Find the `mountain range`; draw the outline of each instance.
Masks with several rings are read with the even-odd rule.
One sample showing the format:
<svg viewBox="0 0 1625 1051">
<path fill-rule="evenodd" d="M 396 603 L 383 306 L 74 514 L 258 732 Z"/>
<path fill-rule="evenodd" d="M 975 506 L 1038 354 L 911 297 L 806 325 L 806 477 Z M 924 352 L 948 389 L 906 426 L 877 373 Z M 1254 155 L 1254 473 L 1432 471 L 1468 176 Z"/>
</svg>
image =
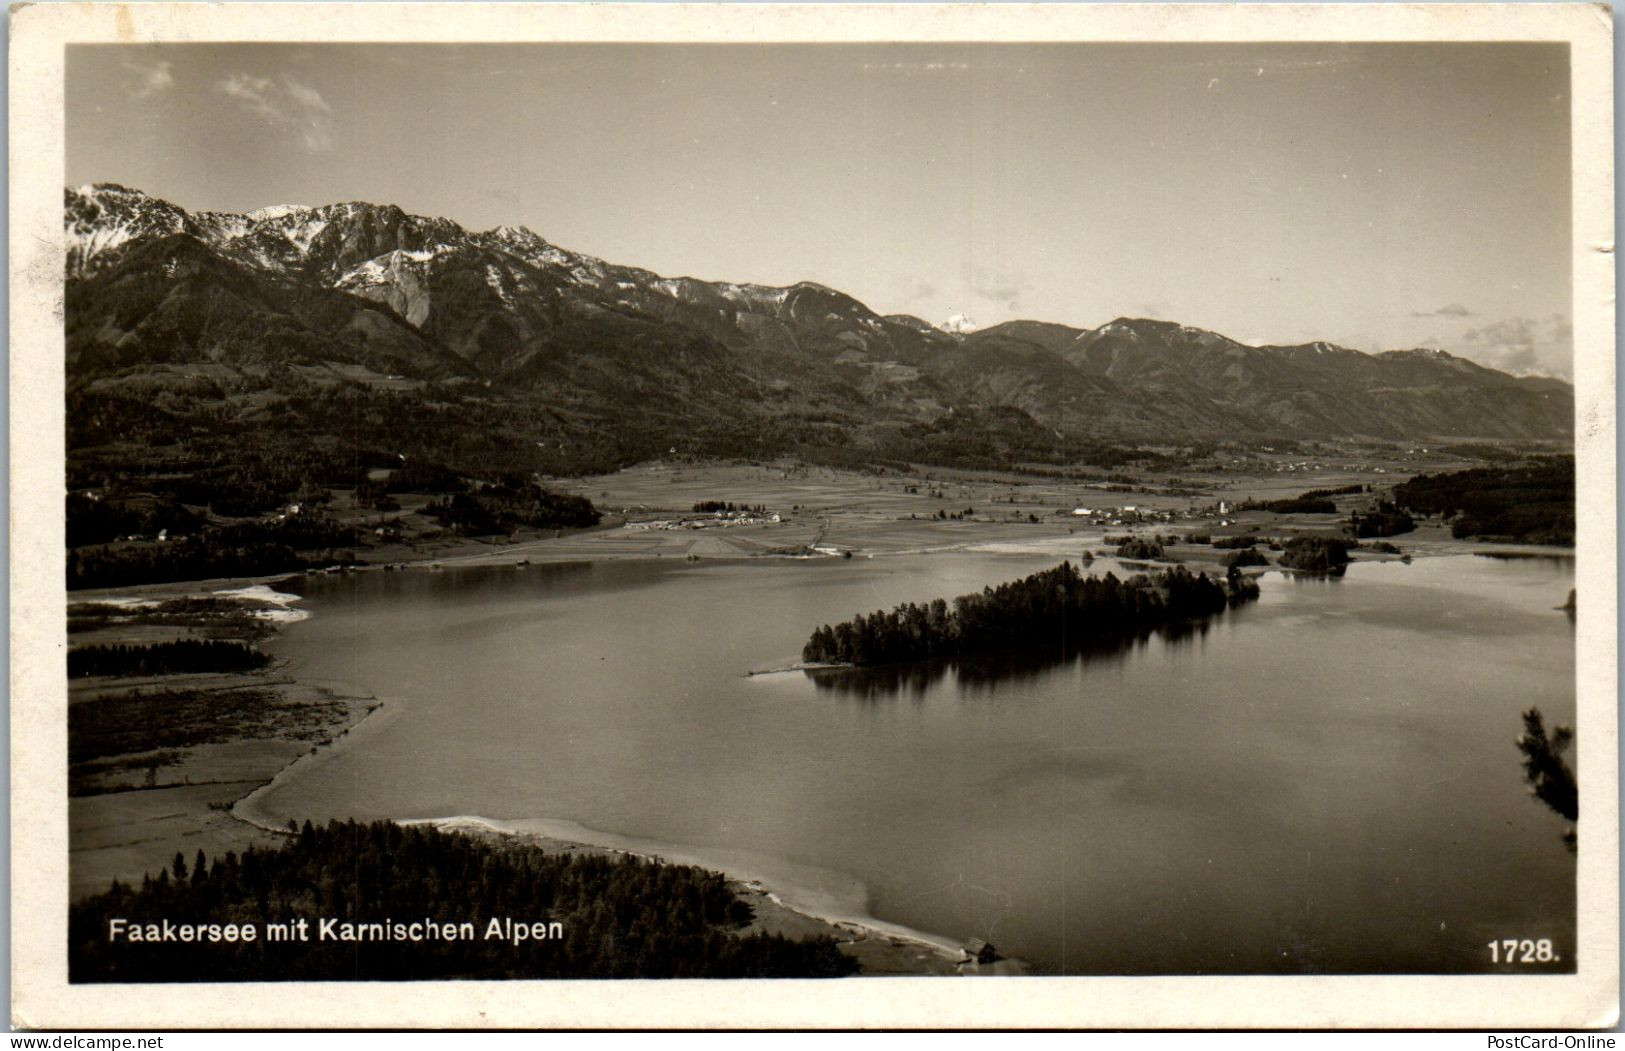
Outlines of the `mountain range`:
<svg viewBox="0 0 1625 1051">
<path fill-rule="evenodd" d="M 909 315 L 879 315 L 851 296 L 810 282 L 781 287 L 664 277 L 557 247 L 522 226 L 470 232 L 450 220 L 411 215 L 392 205 L 275 206 L 246 213 L 195 212 L 116 184 L 66 190 L 66 363 L 70 394 L 141 400 L 146 409 L 192 419 L 202 407 L 244 419 L 298 411 L 302 393 L 355 389 L 357 398 L 393 396 L 470 407 L 465 418 L 515 420 L 511 437 L 541 449 L 592 446 L 629 458 L 676 445 L 695 453 L 777 453 L 817 447 L 931 460 L 931 449 L 986 442 L 991 457 L 1066 460 L 1073 446 L 1243 439 L 1560 439 L 1572 434 L 1573 390 L 1559 379 L 1510 376 L 1440 350 L 1411 349 L 1369 354 L 1328 343 L 1261 347 L 1163 320 L 1120 318 L 1095 329 L 1021 320 L 973 330 L 961 317 L 939 327 Z"/>
</svg>

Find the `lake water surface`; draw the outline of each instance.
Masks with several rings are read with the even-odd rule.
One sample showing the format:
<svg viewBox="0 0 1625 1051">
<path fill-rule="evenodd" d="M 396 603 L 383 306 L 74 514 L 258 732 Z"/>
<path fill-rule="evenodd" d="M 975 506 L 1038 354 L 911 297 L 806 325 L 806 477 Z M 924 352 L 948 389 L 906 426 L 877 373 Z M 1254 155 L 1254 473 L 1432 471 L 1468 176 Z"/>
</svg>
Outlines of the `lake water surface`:
<svg viewBox="0 0 1625 1051">
<path fill-rule="evenodd" d="M 745 673 L 792 663 L 812 627 L 904 602 L 950 597 L 1056 565 L 1059 556 L 962 552 L 850 560 L 677 564 L 637 562 L 379 573 L 294 580 L 312 618 L 287 627 L 270 647 L 302 677 L 356 684 L 391 702 L 353 740 L 281 780 L 253 804 L 265 817 L 427 818 L 469 814 L 557 832 L 556 818 L 795 888 L 790 897 L 832 914 L 862 914 L 953 939 L 984 938 L 1043 973 L 1451 972 L 1488 970 L 1491 938 L 1551 938 L 1569 970 L 1574 942 L 1574 859 L 1562 843 L 1563 821 L 1528 795 L 1515 745 L 1523 709 L 1540 706 L 1550 725 L 1574 723 L 1574 634 L 1559 606 L 1574 585 L 1572 561 L 1446 557 L 1355 565 L 1339 580 L 1265 575 L 1261 600 L 1199 628 L 1079 657 L 829 675 Z"/>
</svg>

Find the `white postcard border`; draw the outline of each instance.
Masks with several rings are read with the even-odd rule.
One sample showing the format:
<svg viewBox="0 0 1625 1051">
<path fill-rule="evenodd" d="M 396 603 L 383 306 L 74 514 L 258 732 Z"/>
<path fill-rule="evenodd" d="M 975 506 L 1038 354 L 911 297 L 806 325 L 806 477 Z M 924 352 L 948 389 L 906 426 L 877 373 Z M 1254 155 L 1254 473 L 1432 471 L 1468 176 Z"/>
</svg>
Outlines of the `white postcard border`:
<svg viewBox="0 0 1625 1051">
<path fill-rule="evenodd" d="M 1613 1025 L 1618 1016 L 1618 832 L 1617 799 L 1612 29 L 1608 7 L 1580 4 L 1093 5 L 187 4 L 47 4 L 12 9 L 10 66 L 11 170 L 11 712 L 13 1024 L 38 1028 L 258 1028 L 583 1027 L 1576 1028 Z M 66 981 L 68 881 L 63 480 L 63 47 L 69 43 L 231 41 L 726 41 L 1285 41 L 1551 40 L 1571 43 L 1578 511 L 1578 761 L 1586 822 L 1578 862 L 1579 974 L 1569 976 L 1130 978 L 862 978 L 834 981 L 658 981 L 297 983 L 167 986 L 69 985 Z"/>
</svg>

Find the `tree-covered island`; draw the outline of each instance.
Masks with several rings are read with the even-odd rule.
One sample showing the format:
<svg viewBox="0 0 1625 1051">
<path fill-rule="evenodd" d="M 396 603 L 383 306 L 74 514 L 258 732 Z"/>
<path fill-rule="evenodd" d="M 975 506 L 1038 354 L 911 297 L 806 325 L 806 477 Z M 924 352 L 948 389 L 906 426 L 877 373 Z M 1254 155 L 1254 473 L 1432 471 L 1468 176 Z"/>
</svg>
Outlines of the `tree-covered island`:
<svg viewBox="0 0 1625 1051">
<path fill-rule="evenodd" d="M 1283 567 L 1309 573 L 1341 572 L 1350 561 L 1348 551 L 1358 545 L 1347 538 L 1334 536 L 1296 536 L 1287 541 L 1284 552 L 1279 559 L 1279 564 Z"/>
<path fill-rule="evenodd" d="M 939 598 L 926 605 L 910 603 L 815 630 L 802 652 L 804 662 L 864 666 L 1030 648 L 1054 642 L 1070 645 L 1129 635 L 1174 623 L 1213 615 L 1259 596 L 1258 584 L 1234 569 L 1220 582 L 1178 566 L 1153 574 L 1138 574 L 1122 581 L 1110 572 L 1102 577 L 1088 576 L 1066 561 L 1061 566 L 948 601 Z"/>
</svg>

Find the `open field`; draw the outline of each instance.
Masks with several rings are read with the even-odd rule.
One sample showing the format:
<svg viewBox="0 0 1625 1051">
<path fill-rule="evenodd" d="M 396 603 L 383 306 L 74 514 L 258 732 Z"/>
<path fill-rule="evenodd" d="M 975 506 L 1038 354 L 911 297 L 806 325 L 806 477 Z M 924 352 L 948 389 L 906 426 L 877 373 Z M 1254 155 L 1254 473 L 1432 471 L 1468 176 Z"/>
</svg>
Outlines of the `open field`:
<svg viewBox="0 0 1625 1051">
<path fill-rule="evenodd" d="M 155 872 L 179 851 L 190 861 L 199 848 L 211 857 L 242 850 L 251 845 L 272 846 L 280 838 L 231 818 L 225 807 L 259 782 L 247 781 L 176 787 L 153 791 L 133 791 L 69 799 L 69 894 L 72 901 L 106 890 L 114 879 L 139 885 L 143 874 Z"/>
<path fill-rule="evenodd" d="M 392 533 L 355 549 L 359 562 L 393 568 L 632 559 L 746 559 L 766 557 L 865 557 L 993 545 L 1035 546 L 1067 557 L 1108 547 L 1105 537 L 1132 534 L 1286 537 L 1340 532 L 1352 510 L 1369 507 L 1393 485 L 1417 473 L 1464 469 L 1476 462 L 1446 454 L 1354 449 L 1317 459 L 1259 453 L 1207 462 L 1176 474 L 1115 475 L 1116 480 L 918 467 L 911 471 L 834 469 L 791 460 L 767 462 L 649 462 L 595 477 L 539 479 L 547 489 L 589 498 L 605 517 L 592 528 L 521 530 L 510 536 L 466 537 L 440 528 L 418 511 L 431 499 L 423 494 L 401 494 L 401 510 L 381 514 L 355 507 L 351 493 L 336 490 L 329 511 L 338 522 L 370 532 L 385 523 Z M 1370 491 L 1335 497 L 1335 514 L 1278 514 L 1241 505 L 1356 485 Z M 1416 530 L 1393 540 L 1415 555 L 1478 550 L 1482 545 L 1452 539 L 1443 524 L 1419 518 Z M 96 623 L 79 624 L 85 644 L 121 634 L 133 642 L 199 633 L 198 624 L 142 625 L 124 621 L 109 635 Z M 171 585 L 73 593 L 78 598 L 165 596 L 179 593 Z M 762 509 L 736 522 L 693 510 L 705 501 Z M 1188 562 L 1216 562 L 1224 556 L 1202 545 L 1185 545 L 1169 552 Z M 239 631 L 251 635 L 265 625 L 245 620 Z"/>
<path fill-rule="evenodd" d="M 139 883 L 143 875 L 163 867 L 179 851 L 189 859 L 200 849 L 212 856 L 278 838 L 230 816 L 230 806 L 299 758 L 347 734 L 379 702 L 320 685 L 296 682 L 272 668 L 263 672 L 82 677 L 68 682 L 70 891 L 74 898 L 106 889 L 112 879 Z M 281 601 L 218 594 L 226 585 L 161 585 L 115 593 L 75 594 L 69 608 L 71 645 L 143 645 L 185 638 L 252 640 L 271 630 L 272 618 L 290 614 Z"/>
<path fill-rule="evenodd" d="M 1339 532 L 1353 508 L 1366 506 L 1390 486 L 1418 472 L 1458 469 L 1467 465 L 1458 457 L 1417 455 L 1385 460 L 1302 465 L 1302 460 L 1247 461 L 1248 473 L 1219 471 L 1137 479 L 1136 484 L 1049 478 L 1023 474 L 920 468 L 908 474 L 850 471 L 786 461 L 771 463 L 646 463 L 596 477 L 543 479 L 544 487 L 590 498 L 606 517 L 596 529 L 518 535 L 508 540 L 446 537 L 370 551 L 368 559 L 449 565 L 640 558 L 744 558 L 796 554 L 873 556 L 998 544 L 1040 545 L 1099 550 L 1106 536 L 1141 533 L 1286 536 Z M 1353 485 L 1369 486 L 1372 492 L 1337 497 L 1338 514 L 1282 514 L 1237 508 L 1244 502 L 1282 499 L 1315 489 L 1335 489 Z M 692 511 L 705 500 L 757 506 L 782 520 L 725 524 Z M 1396 542 L 1448 543 L 1453 551 L 1473 549 L 1450 540 L 1447 528 L 1426 525 Z M 1193 561 L 1223 557 L 1202 547 L 1171 552 Z"/>
<path fill-rule="evenodd" d="M 1326 530 L 1357 507 L 1369 507 L 1395 484 L 1421 472 L 1453 471 L 1488 462 L 1429 447 L 1312 443 L 1313 450 L 1236 445 L 1205 451 L 1149 449 L 1140 465 L 1117 470 L 1037 464 L 1002 470 L 959 469 L 890 463 L 838 469 L 788 457 L 764 461 L 656 460 L 586 477 L 531 477 L 541 490 L 590 501 L 603 518 L 596 526 L 525 526 L 526 518 L 446 515 L 446 495 L 407 491 L 378 494 L 396 472 L 384 467 L 367 472 L 372 489 L 307 487 L 303 498 L 259 517 L 226 518 L 199 504 L 171 510 L 177 529 L 197 530 L 240 553 L 220 560 L 190 532 L 171 550 L 148 524 L 103 544 L 87 543 L 71 564 L 77 582 L 115 584 L 150 579 L 359 565 L 641 558 L 707 559 L 826 554 L 868 555 L 1124 529 L 1221 532 L 1233 524 Z M 1338 498 L 1338 515 L 1285 521 L 1240 517 L 1243 504 L 1358 486 L 1360 495 Z M 140 494 L 113 499 L 130 521 L 152 512 Z M 75 513 L 96 520 L 96 492 L 78 493 Z M 723 518 L 694 510 L 714 502 L 749 509 Z M 489 478 L 449 479 L 479 489 Z M 491 529 L 490 535 L 464 535 L 448 521 L 468 530 Z"/>
</svg>

